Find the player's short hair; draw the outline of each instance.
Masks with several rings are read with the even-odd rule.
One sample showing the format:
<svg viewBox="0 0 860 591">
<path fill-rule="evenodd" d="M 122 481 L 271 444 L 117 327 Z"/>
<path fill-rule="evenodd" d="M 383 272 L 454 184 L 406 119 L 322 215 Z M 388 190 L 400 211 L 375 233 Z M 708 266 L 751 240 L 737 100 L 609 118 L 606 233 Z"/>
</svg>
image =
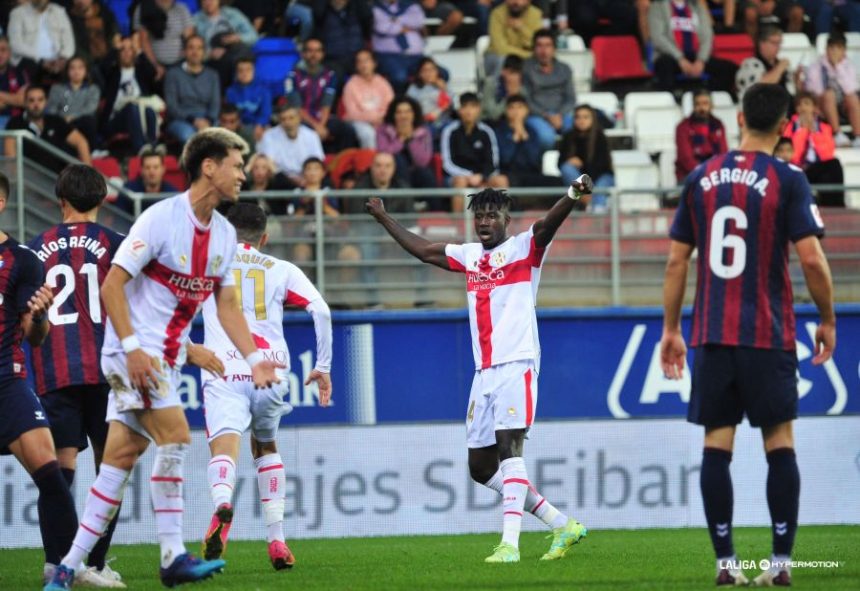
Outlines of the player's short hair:
<svg viewBox="0 0 860 591">
<path fill-rule="evenodd" d="M 55 190 L 56 197 L 67 202 L 77 211 L 82 213 L 90 211 L 101 204 L 107 194 L 107 186 L 103 175 L 91 166 L 82 164 L 70 164 L 61 171 L 56 181 Z"/>
<path fill-rule="evenodd" d="M 508 212 L 513 205 L 513 199 L 506 191 L 490 188 L 485 188 L 480 192 L 470 195 L 470 200 L 467 208 L 474 211 L 485 208 L 494 208 L 500 211 Z"/>
<path fill-rule="evenodd" d="M 7 176 L 0 171 L 0 199 L 8 199 L 10 192 L 10 182 Z"/>
<path fill-rule="evenodd" d="M 743 110 L 746 126 L 752 131 L 768 133 L 773 132 L 781 120 L 786 117 L 791 100 L 791 96 L 784 87 L 778 84 L 756 83 L 748 88 L 743 97 Z"/>
<path fill-rule="evenodd" d="M 265 232 L 267 222 L 266 215 L 262 208 L 255 203 L 245 202 L 238 202 L 230 208 L 227 214 L 228 221 L 233 225 L 236 230 L 238 240 L 250 244 L 257 244 L 260 240 Z"/>
<path fill-rule="evenodd" d="M 205 159 L 211 158 L 219 162 L 228 156 L 230 151 L 234 149 L 239 150 L 243 155 L 249 152 L 248 144 L 237 134 L 224 128 L 210 127 L 196 133 L 187 141 L 182 152 L 180 163 L 192 183 L 200 178 L 202 170 L 202 164 Z"/>
</svg>

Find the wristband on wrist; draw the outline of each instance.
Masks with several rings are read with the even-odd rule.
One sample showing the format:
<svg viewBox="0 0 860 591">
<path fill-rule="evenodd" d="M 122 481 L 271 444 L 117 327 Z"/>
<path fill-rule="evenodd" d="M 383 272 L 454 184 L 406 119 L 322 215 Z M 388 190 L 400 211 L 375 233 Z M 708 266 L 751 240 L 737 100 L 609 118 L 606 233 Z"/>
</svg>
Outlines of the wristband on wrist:
<svg viewBox="0 0 860 591">
<path fill-rule="evenodd" d="M 127 354 L 133 351 L 141 348 L 139 340 L 135 335 L 131 335 L 121 340 L 121 344 L 123 351 Z"/>
<path fill-rule="evenodd" d="M 567 195 L 571 200 L 578 201 L 581 197 L 581 193 L 578 192 L 574 190 L 573 186 L 569 186 L 568 188 Z"/>
<path fill-rule="evenodd" d="M 247 356 L 246 361 L 250 367 L 254 367 L 258 363 L 264 360 L 263 354 L 258 350 L 257 350 Z"/>
</svg>

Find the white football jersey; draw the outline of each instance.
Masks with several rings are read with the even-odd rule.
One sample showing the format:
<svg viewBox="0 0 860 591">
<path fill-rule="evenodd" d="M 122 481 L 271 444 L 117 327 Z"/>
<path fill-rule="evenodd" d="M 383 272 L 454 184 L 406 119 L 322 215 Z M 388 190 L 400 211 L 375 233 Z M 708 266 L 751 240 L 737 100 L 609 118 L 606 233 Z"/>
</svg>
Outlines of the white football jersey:
<svg viewBox="0 0 860 591">
<path fill-rule="evenodd" d="M 202 225 L 191 208 L 189 193 L 185 192 L 157 203 L 145 210 L 132 227 L 116 254 L 112 262 L 126 270 L 133 278 L 125 287 L 132 327 L 143 348 L 151 354 L 160 354 L 171 367 L 179 367 L 185 363 L 185 349 L 192 321 L 200 307 L 219 286 L 233 286 L 234 280 L 230 268 L 237 246 L 235 228 L 215 210 L 208 226 Z M 105 331 L 103 354 L 110 355 L 123 351 L 119 339 L 109 319 Z"/>
<path fill-rule="evenodd" d="M 474 360 L 478 370 L 517 360 L 533 360 L 539 372 L 540 351 L 535 306 L 541 268 L 547 247 L 536 248 L 532 227 L 527 231 L 511 237 L 491 250 L 485 250 L 481 243 L 448 244 L 445 250 L 451 270 L 466 273 L 467 296 Z"/>
<path fill-rule="evenodd" d="M 260 252 L 250 245 L 241 243 L 236 252 L 231 271 L 240 292 L 242 308 L 258 350 L 268 359 L 282 363 L 287 368 L 278 370 L 278 376 L 284 379 L 290 368 L 290 355 L 283 332 L 283 310 L 285 305 L 294 305 L 306 308 L 315 301 L 322 300 L 322 296 L 303 272 L 293 264 Z M 205 334 L 204 345 L 215 353 L 224 363 L 226 376 L 251 376 L 250 368 L 223 329 L 218 319 L 216 302 L 209 300 L 204 304 L 203 311 Z M 203 372 L 203 381 L 221 378 L 207 372 Z M 330 359 L 318 359 L 317 363 L 330 363 Z"/>
</svg>

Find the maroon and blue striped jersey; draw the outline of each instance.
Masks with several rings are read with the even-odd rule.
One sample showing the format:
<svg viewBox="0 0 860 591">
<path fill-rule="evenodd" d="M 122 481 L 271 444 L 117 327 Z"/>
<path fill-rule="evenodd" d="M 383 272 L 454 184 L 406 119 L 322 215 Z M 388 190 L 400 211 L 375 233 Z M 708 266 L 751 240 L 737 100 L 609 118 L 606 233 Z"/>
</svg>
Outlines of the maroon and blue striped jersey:
<svg viewBox="0 0 860 591">
<path fill-rule="evenodd" d="M 824 236 L 824 226 L 803 170 L 761 152 L 731 151 L 712 158 L 701 164 L 687 177 L 670 234 L 671 239 L 692 245 L 698 249 L 697 286 L 693 312 L 692 345 L 717 344 L 794 351 L 796 335 L 792 287 L 789 271 L 789 244 L 810 236 Z"/>
<path fill-rule="evenodd" d="M 29 242 L 29 247 L 43 263 L 47 282 L 54 290 L 54 302 L 48 313 L 51 329 L 43 345 L 33 350 L 32 361 L 36 391 L 41 394 L 74 385 L 100 384 L 105 381 L 100 368 L 100 355 L 104 337 L 105 311 L 100 298 L 100 288 L 110 267 L 111 261 L 123 238 L 120 234 L 96 223 L 63 223 L 49 229 Z"/>
<path fill-rule="evenodd" d="M 25 356 L 21 346 L 23 330 L 20 320 L 22 315 L 29 310 L 28 301 L 44 282 L 44 273 L 42 265 L 36 255 L 10 237 L 0 245 L 0 382 L 15 378 L 22 379 L 26 377 L 26 369 Z"/>
</svg>

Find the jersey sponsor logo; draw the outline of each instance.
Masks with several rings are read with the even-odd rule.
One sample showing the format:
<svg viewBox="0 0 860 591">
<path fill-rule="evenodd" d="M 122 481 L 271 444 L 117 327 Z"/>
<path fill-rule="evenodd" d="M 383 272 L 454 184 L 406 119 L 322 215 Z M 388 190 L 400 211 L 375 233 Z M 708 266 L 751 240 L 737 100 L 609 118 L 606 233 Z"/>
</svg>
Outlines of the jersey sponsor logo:
<svg viewBox="0 0 860 591">
<path fill-rule="evenodd" d="M 212 260 L 210 268 L 213 275 L 217 274 L 223 260 L 222 255 L 216 255 Z"/>
<path fill-rule="evenodd" d="M 187 275 L 176 273 L 171 273 L 167 282 L 179 299 L 190 299 L 198 301 L 203 301 L 214 291 L 215 285 L 215 280 L 207 277 L 192 277 Z"/>
<path fill-rule="evenodd" d="M 506 259 L 505 253 L 500 251 L 496 251 L 491 257 L 491 261 L 494 266 L 499 267 L 504 266 Z"/>
<path fill-rule="evenodd" d="M 108 252 L 108 247 L 102 244 L 98 239 L 87 236 L 72 236 L 68 237 L 61 237 L 43 244 L 36 253 L 41 262 L 46 262 L 50 255 L 61 250 L 77 248 L 85 249 L 100 259 Z"/>
<path fill-rule="evenodd" d="M 820 228 L 824 228 L 824 222 L 820 213 L 819 209 L 817 205 L 813 203 L 814 204 L 810 204 L 810 209 L 814 219 L 816 223 Z"/>
<path fill-rule="evenodd" d="M 35 419 L 38 420 L 45 420 L 45 416 L 43 411 L 39 410 L 38 410 L 34 412 Z"/>
<path fill-rule="evenodd" d="M 714 170 L 709 174 L 702 177 L 699 182 L 703 190 L 707 191 L 720 185 L 729 183 L 746 185 L 759 193 L 761 197 L 765 197 L 769 181 L 767 178 L 759 178 L 758 174 L 755 170 L 723 167 L 718 170 Z"/>
</svg>

